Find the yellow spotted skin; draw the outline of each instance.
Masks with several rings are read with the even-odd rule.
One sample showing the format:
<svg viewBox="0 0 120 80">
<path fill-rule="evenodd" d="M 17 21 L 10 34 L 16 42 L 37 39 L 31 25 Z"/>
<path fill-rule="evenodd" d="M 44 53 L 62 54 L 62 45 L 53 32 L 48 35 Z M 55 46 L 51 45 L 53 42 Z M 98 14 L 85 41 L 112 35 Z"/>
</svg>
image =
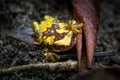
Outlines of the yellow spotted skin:
<svg viewBox="0 0 120 80">
<path fill-rule="evenodd" d="M 64 45 L 69 46 L 71 42 L 72 32 L 73 31 L 69 31 L 69 33 L 67 33 L 65 37 L 63 37 L 65 38 L 54 42 L 54 44 L 59 45 Z"/>
<path fill-rule="evenodd" d="M 37 22 L 33 22 L 33 27 L 35 38 L 40 44 L 46 48 L 48 48 L 48 50 L 56 52 L 59 52 L 67 50 L 73 47 L 76 43 L 76 38 L 77 34 L 81 34 L 82 33 L 82 29 L 81 28 L 83 25 L 83 23 L 78 24 L 75 20 L 71 20 L 67 23 L 65 23 L 59 20 L 48 15 L 47 14 L 44 18 L 44 20 L 39 23 Z"/>
<path fill-rule="evenodd" d="M 53 45 L 55 37 L 56 36 L 51 36 L 47 38 L 44 40 L 44 41 L 45 44 L 48 45 L 46 44 Z"/>
</svg>

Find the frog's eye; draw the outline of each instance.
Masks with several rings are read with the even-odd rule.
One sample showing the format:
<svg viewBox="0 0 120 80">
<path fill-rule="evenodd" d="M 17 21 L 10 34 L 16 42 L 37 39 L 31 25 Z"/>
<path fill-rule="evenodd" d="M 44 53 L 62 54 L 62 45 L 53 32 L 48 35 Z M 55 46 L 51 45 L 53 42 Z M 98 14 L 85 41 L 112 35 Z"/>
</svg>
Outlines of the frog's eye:
<svg viewBox="0 0 120 80">
<path fill-rule="evenodd" d="M 34 35 L 35 38 L 39 38 L 40 34 L 40 31 L 38 29 L 34 34 Z"/>
</svg>

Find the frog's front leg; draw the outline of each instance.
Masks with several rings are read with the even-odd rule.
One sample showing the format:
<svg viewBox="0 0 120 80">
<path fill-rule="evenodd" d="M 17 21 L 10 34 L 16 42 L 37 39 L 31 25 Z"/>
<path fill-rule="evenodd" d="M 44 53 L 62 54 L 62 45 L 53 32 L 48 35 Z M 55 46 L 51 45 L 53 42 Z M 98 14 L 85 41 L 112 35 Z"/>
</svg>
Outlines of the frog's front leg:
<svg viewBox="0 0 120 80">
<path fill-rule="evenodd" d="M 60 56 L 55 53 L 48 50 L 49 49 L 44 49 L 43 52 L 45 60 L 45 61 L 56 62 L 59 60 L 60 60 Z"/>
</svg>

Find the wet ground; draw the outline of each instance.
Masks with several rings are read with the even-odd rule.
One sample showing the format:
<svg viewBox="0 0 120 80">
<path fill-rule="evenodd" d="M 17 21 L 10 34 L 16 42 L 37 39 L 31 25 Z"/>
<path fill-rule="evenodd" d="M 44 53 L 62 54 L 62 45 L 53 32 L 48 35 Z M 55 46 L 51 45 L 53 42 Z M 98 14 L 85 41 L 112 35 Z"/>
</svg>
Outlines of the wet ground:
<svg viewBox="0 0 120 80">
<path fill-rule="evenodd" d="M 17 0 L 1 0 L 0 3 L 0 68 L 6 68 L 14 66 L 22 65 L 27 64 L 42 62 L 44 62 L 41 52 L 41 50 L 35 47 L 37 46 L 33 45 L 29 45 L 24 42 L 21 41 L 11 37 L 6 36 L 5 33 L 8 32 L 9 32 L 14 29 L 14 30 L 19 29 L 24 29 L 24 27 L 32 27 L 32 22 L 35 21 L 41 21 L 46 14 L 49 15 L 53 16 L 61 20 L 66 22 L 70 19 L 72 19 L 72 13 L 68 6 L 66 2 L 63 2 L 63 0 L 54 0 L 50 1 L 38 0 L 27 0 L 23 1 Z M 116 54 L 120 54 L 120 10 L 119 6 L 120 2 L 119 0 L 101 0 L 100 2 L 100 6 L 101 10 L 99 30 L 97 46 L 96 47 L 96 52 L 113 52 Z M 63 71 L 57 70 L 53 72 L 51 71 L 49 71 L 46 73 L 47 70 L 34 70 L 34 69 L 30 71 L 25 71 L 16 73 L 9 75 L 5 76 L 7 75 L 1 76 L 0 80 L 1 79 L 6 80 L 31 80 L 56 80 L 60 78 L 62 79 L 66 79 L 72 75 L 76 73 L 76 71 L 75 70 L 71 71 Z M 107 58 L 105 58 L 101 61 L 102 63 L 107 60 L 106 59 L 109 61 Z"/>
</svg>

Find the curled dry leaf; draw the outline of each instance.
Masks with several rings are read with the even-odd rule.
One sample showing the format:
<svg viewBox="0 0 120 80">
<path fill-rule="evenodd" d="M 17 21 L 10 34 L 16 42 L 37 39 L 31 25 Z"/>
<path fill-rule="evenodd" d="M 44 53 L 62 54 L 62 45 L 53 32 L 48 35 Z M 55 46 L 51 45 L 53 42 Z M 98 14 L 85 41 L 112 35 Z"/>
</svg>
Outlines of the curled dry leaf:
<svg viewBox="0 0 120 80">
<path fill-rule="evenodd" d="M 79 22 L 83 22 L 84 24 L 83 28 L 83 32 L 82 36 L 81 34 L 78 35 L 77 40 L 77 52 L 78 58 L 79 70 L 83 70 L 87 67 L 91 67 L 92 65 L 94 53 L 97 39 L 98 27 L 99 10 L 99 1 L 97 0 L 73 0 L 72 2 L 73 6 L 73 10 L 74 18 Z M 81 55 L 82 54 L 84 55 Z"/>
</svg>

